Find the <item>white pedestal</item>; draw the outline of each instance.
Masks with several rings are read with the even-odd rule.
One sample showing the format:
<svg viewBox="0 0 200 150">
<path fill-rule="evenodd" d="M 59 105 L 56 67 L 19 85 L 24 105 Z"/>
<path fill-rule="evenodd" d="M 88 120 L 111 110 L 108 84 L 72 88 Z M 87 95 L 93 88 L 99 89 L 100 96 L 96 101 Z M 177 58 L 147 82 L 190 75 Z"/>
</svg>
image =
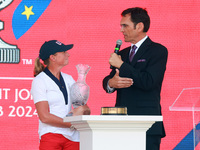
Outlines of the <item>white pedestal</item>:
<svg viewBox="0 0 200 150">
<path fill-rule="evenodd" d="M 88 115 L 85 115 L 81 116 L 68 117 L 64 118 L 65 123 L 66 122 L 71 122 L 80 133 L 80 150 L 125 150 L 123 149 L 130 150 L 146 150 L 146 132 L 152 125 L 156 121 L 162 121 L 162 116 L 120 116 L 104 115 L 98 116 Z"/>
</svg>

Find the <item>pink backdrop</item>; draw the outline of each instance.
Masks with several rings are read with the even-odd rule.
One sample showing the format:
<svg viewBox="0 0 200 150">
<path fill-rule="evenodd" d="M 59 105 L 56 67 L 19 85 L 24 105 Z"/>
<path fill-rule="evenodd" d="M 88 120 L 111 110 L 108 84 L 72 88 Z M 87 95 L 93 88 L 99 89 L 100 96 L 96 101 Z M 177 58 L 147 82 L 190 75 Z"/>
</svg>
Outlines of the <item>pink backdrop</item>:
<svg viewBox="0 0 200 150">
<path fill-rule="evenodd" d="M 100 115 L 100 111 L 101 107 L 110 106 L 114 106 L 116 94 L 106 94 L 102 87 L 102 79 L 110 72 L 108 60 L 111 52 L 114 51 L 115 44 L 118 39 L 122 39 L 123 43 L 121 49 L 131 45 L 123 41 L 123 37 L 120 31 L 120 14 L 124 9 L 137 6 L 147 8 L 151 19 L 151 25 L 148 34 L 152 40 L 161 43 L 167 47 L 169 52 L 167 67 L 162 89 L 161 97 L 162 109 L 167 136 L 162 141 L 161 146 L 161 150 L 172 150 L 192 129 L 192 112 L 169 111 L 169 108 L 173 103 L 181 91 L 185 88 L 198 87 L 200 83 L 200 62 L 199 64 L 200 56 L 199 50 L 200 44 L 199 40 L 200 36 L 200 10 L 199 12 L 200 1 L 182 0 L 169 0 L 165 1 L 155 0 L 137 0 L 133 1 L 127 0 L 120 1 L 112 0 L 97 0 L 93 1 L 87 0 L 52 0 L 44 12 L 28 31 L 18 39 L 15 37 L 12 26 L 13 15 L 21 0 L 15 0 L 7 7 L 0 11 L 0 18 L 4 23 L 4 29 L 0 31 L 0 38 L 7 43 L 17 46 L 20 50 L 20 61 L 18 64 L 6 63 L 0 63 L 0 150 L 34 150 L 38 149 L 39 140 L 37 131 L 38 125 L 38 119 L 30 92 L 31 84 L 33 76 L 34 60 L 38 56 L 39 48 L 45 40 L 49 40 L 56 39 L 67 44 L 74 44 L 74 48 L 70 52 L 69 65 L 65 67 L 62 71 L 72 75 L 77 81 L 77 73 L 75 65 L 80 63 L 87 64 L 91 67 L 86 80 L 91 89 L 88 104 L 90 107 L 93 115 Z M 36 14 L 35 8 L 34 5 L 32 11 Z M 35 16 L 31 14 L 30 19 Z"/>
</svg>

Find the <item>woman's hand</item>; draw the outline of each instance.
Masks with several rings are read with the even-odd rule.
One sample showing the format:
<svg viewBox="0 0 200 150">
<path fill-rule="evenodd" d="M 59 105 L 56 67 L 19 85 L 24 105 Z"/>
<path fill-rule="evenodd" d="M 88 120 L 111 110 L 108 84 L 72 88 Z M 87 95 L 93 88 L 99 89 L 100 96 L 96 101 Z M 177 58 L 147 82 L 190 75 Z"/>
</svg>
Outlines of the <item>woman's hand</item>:
<svg viewBox="0 0 200 150">
<path fill-rule="evenodd" d="M 73 116 L 84 115 L 90 115 L 91 111 L 90 113 L 90 108 L 86 105 L 88 104 L 81 106 L 80 106 L 76 108 L 71 111 L 73 114 Z"/>
</svg>

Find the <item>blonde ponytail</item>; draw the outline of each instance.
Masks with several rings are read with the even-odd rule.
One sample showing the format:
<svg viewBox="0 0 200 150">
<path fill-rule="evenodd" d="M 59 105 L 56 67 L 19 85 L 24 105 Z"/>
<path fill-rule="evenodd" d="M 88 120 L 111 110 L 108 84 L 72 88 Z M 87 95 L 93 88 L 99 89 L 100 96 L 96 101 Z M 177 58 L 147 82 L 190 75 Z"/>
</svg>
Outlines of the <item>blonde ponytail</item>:
<svg viewBox="0 0 200 150">
<path fill-rule="evenodd" d="M 40 61 L 39 57 L 35 59 L 35 63 L 34 72 L 34 77 L 35 77 L 41 72 L 45 69 L 45 67 Z"/>
</svg>

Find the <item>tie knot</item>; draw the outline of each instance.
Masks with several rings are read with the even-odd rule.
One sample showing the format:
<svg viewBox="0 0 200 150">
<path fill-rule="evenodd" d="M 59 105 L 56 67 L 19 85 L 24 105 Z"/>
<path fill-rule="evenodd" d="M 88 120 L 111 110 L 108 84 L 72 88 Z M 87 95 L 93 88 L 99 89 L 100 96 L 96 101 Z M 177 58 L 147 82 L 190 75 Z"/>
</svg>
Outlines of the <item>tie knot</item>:
<svg viewBox="0 0 200 150">
<path fill-rule="evenodd" d="M 132 51 L 135 51 L 137 47 L 134 45 L 132 47 Z"/>
</svg>

